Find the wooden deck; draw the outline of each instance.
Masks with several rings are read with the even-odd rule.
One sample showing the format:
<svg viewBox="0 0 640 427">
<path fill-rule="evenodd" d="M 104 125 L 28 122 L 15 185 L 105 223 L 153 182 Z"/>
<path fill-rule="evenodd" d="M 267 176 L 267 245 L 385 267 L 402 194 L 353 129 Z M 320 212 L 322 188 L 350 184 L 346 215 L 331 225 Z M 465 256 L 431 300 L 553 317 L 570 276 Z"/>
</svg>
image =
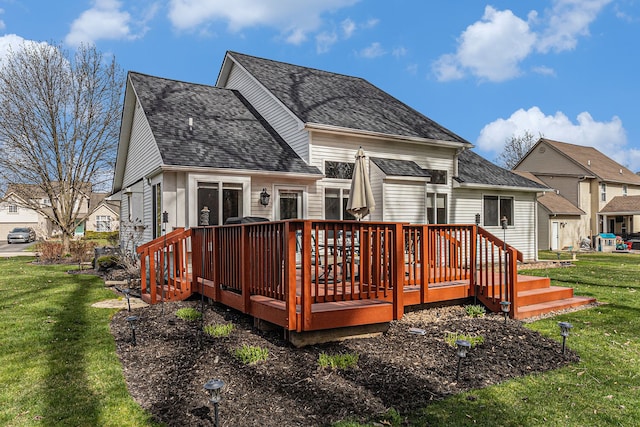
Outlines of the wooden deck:
<svg viewBox="0 0 640 427">
<path fill-rule="evenodd" d="M 517 275 L 517 262 L 522 256 L 517 250 L 475 225 L 411 225 L 399 223 L 377 223 L 349 221 L 289 220 L 276 222 L 184 229 L 177 230 L 138 248 L 141 261 L 142 297 L 149 303 L 185 299 L 196 293 L 260 319 L 297 333 L 384 323 L 403 317 L 405 307 L 438 302 L 474 298 L 490 310 L 500 312 L 500 301 L 511 301 L 509 316 L 519 319 L 570 306 L 589 303 L 593 299 L 573 297 L 573 288 L 550 287 L 549 279 Z"/>
</svg>

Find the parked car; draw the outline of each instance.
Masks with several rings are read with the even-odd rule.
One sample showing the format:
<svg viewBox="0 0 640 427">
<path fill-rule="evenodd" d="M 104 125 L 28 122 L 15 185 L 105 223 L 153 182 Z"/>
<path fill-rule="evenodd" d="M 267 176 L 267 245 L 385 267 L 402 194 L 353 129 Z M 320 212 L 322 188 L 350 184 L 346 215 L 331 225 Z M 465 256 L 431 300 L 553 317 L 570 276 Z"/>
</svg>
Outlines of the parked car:
<svg viewBox="0 0 640 427">
<path fill-rule="evenodd" d="M 9 244 L 14 243 L 28 243 L 36 240 L 36 234 L 33 228 L 29 227 L 17 227 L 7 234 L 7 241 Z"/>
</svg>

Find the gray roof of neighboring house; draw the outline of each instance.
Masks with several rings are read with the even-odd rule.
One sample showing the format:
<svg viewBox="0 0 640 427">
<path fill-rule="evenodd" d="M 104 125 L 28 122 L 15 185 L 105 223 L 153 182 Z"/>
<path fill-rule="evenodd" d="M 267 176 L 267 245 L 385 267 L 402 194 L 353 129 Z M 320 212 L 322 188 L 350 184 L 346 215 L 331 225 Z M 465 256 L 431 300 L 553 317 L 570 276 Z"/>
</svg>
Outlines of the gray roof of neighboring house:
<svg viewBox="0 0 640 427">
<path fill-rule="evenodd" d="M 585 215 L 584 211 L 574 205 L 568 200 L 554 191 L 550 191 L 539 197 L 538 196 L 538 201 L 550 214 L 559 215 Z"/>
<path fill-rule="evenodd" d="M 458 177 L 454 178 L 461 183 L 490 185 L 493 186 L 501 186 L 531 188 L 544 190 L 550 187 L 531 180 L 496 165 L 490 162 L 474 152 L 469 150 L 464 150 L 459 156 Z"/>
<path fill-rule="evenodd" d="M 234 52 L 227 53 L 251 74 L 294 114 L 304 123 L 312 123 L 385 134 L 469 144 L 466 140 L 440 125 L 363 79 L 256 57 Z"/>
<path fill-rule="evenodd" d="M 129 71 L 129 77 L 149 123 L 165 165 L 230 169 L 321 175 L 317 168 L 306 164 L 237 91 L 161 78 Z M 188 118 L 193 118 L 193 130 L 189 129 Z"/>
<path fill-rule="evenodd" d="M 371 157 L 370 160 L 379 167 L 382 172 L 389 176 L 415 177 L 428 178 L 431 176 L 427 171 L 421 168 L 418 164 L 413 161 L 381 158 Z"/>
</svg>

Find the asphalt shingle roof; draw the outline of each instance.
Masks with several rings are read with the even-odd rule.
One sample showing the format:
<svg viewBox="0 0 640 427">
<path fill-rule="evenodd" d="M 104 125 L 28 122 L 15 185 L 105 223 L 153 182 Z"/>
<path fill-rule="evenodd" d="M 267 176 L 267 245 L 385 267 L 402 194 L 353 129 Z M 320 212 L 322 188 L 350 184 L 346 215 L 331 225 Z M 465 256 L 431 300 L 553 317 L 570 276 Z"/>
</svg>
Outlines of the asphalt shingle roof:
<svg viewBox="0 0 640 427">
<path fill-rule="evenodd" d="M 535 188 L 548 189 L 547 186 L 531 180 L 496 165 L 490 162 L 474 152 L 470 150 L 465 150 L 459 154 L 459 171 L 457 179 L 460 183 L 467 183 L 501 186 Z"/>
<path fill-rule="evenodd" d="M 251 56 L 235 52 L 227 53 L 250 73 L 304 123 L 313 123 L 399 136 L 424 138 L 428 139 L 469 144 L 466 140 L 435 122 L 363 79 Z"/>
<path fill-rule="evenodd" d="M 414 177 L 427 178 L 431 176 L 427 171 L 421 168 L 418 164 L 413 161 L 402 160 L 381 158 L 371 157 L 370 160 L 380 168 L 380 170 L 388 176 Z"/>
<path fill-rule="evenodd" d="M 637 213 L 640 212 L 640 196 L 636 195 L 637 196 L 617 196 L 612 199 L 599 213 L 629 213 L 633 212 Z"/>
<path fill-rule="evenodd" d="M 293 150 L 266 122 L 237 91 L 161 78 L 138 73 L 130 72 L 129 77 L 148 120 L 165 165 L 235 169 L 321 175 L 321 171 L 303 161 Z M 189 130 L 189 117 L 193 118 L 193 129 Z"/>
</svg>

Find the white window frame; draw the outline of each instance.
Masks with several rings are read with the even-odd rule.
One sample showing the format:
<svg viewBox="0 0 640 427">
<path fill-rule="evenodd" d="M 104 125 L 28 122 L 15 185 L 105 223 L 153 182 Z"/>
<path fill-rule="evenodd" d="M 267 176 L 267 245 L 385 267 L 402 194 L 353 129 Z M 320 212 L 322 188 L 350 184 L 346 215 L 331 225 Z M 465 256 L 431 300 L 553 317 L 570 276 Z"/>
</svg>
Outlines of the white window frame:
<svg viewBox="0 0 640 427">
<path fill-rule="evenodd" d="M 511 196 L 495 194 L 483 194 L 482 199 L 482 223 L 484 227 L 502 227 L 502 218 L 500 217 L 501 205 L 501 199 L 511 199 L 511 215 L 507 217 L 508 221 L 507 226 L 510 227 L 515 225 L 515 206 L 516 198 L 511 195 Z M 497 207 L 498 213 L 497 224 L 487 225 L 486 220 L 487 222 L 485 207 L 485 201 L 487 197 L 496 197 L 498 205 Z"/>
<path fill-rule="evenodd" d="M 16 204 L 9 204 L 8 207 L 8 213 L 14 215 L 14 214 L 18 214 L 18 205 Z"/>
<path fill-rule="evenodd" d="M 220 175 L 196 174 L 189 174 L 187 181 L 188 183 L 188 194 L 194 196 L 189 198 L 189 212 L 186 227 L 197 227 L 199 218 L 197 194 L 199 183 L 208 184 L 218 184 L 219 188 L 223 188 L 224 184 L 242 184 L 243 200 L 242 211 L 239 216 L 249 216 L 251 201 L 251 178 L 247 177 Z"/>
<path fill-rule="evenodd" d="M 96 215 L 96 231 L 101 232 L 107 232 L 112 231 L 111 224 L 112 220 L 110 215 Z M 101 224 L 104 224 L 104 229 L 101 229 Z"/>
<path fill-rule="evenodd" d="M 280 215 L 280 198 L 281 193 L 289 193 L 293 192 L 301 194 L 300 195 L 301 206 L 298 206 L 298 215 L 301 220 L 307 218 L 308 214 L 307 186 L 274 185 L 275 202 L 273 203 L 274 215 L 275 220 L 281 220 Z"/>
</svg>

